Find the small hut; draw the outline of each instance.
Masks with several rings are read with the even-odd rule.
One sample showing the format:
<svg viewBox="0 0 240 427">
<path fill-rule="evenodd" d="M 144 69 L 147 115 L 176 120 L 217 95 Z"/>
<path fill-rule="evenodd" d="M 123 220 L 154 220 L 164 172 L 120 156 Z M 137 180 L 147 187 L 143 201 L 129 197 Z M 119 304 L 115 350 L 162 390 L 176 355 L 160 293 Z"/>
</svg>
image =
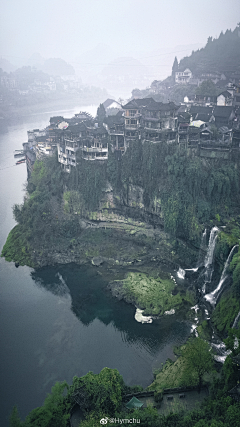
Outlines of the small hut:
<svg viewBox="0 0 240 427">
<path fill-rule="evenodd" d="M 128 409 L 138 409 L 142 407 L 143 405 L 144 404 L 135 397 L 131 397 L 133 398 L 125 405 Z"/>
</svg>

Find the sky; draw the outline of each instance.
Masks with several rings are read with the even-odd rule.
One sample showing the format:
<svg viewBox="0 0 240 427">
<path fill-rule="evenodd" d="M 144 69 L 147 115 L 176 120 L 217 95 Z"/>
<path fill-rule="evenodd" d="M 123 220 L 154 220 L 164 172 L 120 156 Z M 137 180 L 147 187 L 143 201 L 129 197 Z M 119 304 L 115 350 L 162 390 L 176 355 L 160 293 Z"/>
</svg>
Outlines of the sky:
<svg viewBox="0 0 240 427">
<path fill-rule="evenodd" d="M 44 58 L 51 57 L 64 57 L 68 59 L 73 58 L 86 51 L 93 48 L 100 43 L 108 45 L 118 53 L 125 54 L 136 51 L 146 52 L 161 48 L 173 48 L 173 46 L 198 43 L 205 44 L 209 35 L 215 37 L 227 29 L 234 29 L 240 19 L 240 9 L 239 0 L 202 0 L 198 1 L 190 0 L 68 0 L 8 0 L 1 3 L 0 32 L 0 55 L 13 60 L 18 57 L 25 58 L 36 52 L 40 53 Z"/>
<path fill-rule="evenodd" d="M 147 73 L 148 83 L 156 78 L 164 78 L 171 73 L 171 65 L 176 54 L 179 59 L 190 54 L 192 50 L 205 46 L 208 36 L 218 37 L 221 31 L 235 28 L 240 19 L 240 9 L 239 0 L 169 0 L 6 0 L 1 4 L 0 25 L 0 57 L 6 59 L 16 66 L 27 65 L 28 58 L 36 52 L 46 59 L 51 57 L 64 59 L 73 65 L 84 82 L 92 84 L 95 78 L 94 73 L 99 75 L 101 67 L 105 70 L 104 66 L 119 57 L 132 57 L 148 67 Z M 142 86 L 147 85 L 144 80 Z"/>
</svg>

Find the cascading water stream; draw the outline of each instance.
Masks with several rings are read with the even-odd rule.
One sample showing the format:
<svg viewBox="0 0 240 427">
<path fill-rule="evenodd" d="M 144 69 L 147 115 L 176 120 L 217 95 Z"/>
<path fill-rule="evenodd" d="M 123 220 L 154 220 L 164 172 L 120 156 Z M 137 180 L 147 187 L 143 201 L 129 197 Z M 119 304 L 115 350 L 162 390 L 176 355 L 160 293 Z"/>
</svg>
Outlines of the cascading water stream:
<svg viewBox="0 0 240 427">
<path fill-rule="evenodd" d="M 222 287 L 225 281 L 228 276 L 227 271 L 227 269 L 231 261 L 232 256 L 235 249 L 235 248 L 239 246 L 240 245 L 235 245 L 231 250 L 225 263 L 223 271 L 218 285 L 216 289 L 212 292 L 206 295 L 205 294 L 205 299 L 211 303 L 213 305 L 217 304 L 216 303 L 216 301 L 222 289 Z"/>
<path fill-rule="evenodd" d="M 239 312 L 235 319 L 232 327 L 235 328 L 237 328 L 238 323 L 240 319 L 240 310 Z"/>
<path fill-rule="evenodd" d="M 203 291 L 205 294 L 205 287 L 206 283 L 212 282 L 211 281 L 213 270 L 212 264 L 213 262 L 213 257 L 217 238 L 219 231 L 218 227 L 214 226 L 216 227 L 213 227 L 210 234 L 207 252 L 207 254 L 204 261 L 205 270 L 204 275 L 205 282 L 203 287 Z"/>
<path fill-rule="evenodd" d="M 205 229 L 203 233 L 199 250 L 198 259 L 196 267 L 189 269 L 182 269 L 180 266 L 177 274 L 178 278 L 185 279 L 185 271 L 191 271 L 196 272 L 200 267 L 205 266 L 199 277 L 205 278 L 202 290 L 203 294 L 205 293 L 206 284 L 211 282 L 212 276 L 214 270 L 213 266 L 214 254 L 219 230 L 215 225 L 211 230 L 208 245 L 206 240 L 207 236 L 207 230 Z M 234 251 L 238 245 L 235 245 L 231 250 L 225 263 L 223 271 L 217 288 L 212 292 L 204 296 L 205 300 L 209 301 L 214 306 L 223 288 L 224 283 L 227 277 L 228 277 L 227 270 L 232 258 Z M 214 358 L 219 362 L 224 363 L 225 359 L 232 351 L 227 350 L 225 344 L 219 339 L 215 337 L 211 345 L 214 350 L 215 354 Z M 195 310 L 196 315 L 195 322 L 192 326 L 192 331 L 198 337 L 197 328 L 198 321 L 197 312 L 200 309 L 198 304 L 191 308 Z M 237 327 L 238 323 L 240 320 L 240 311 L 235 319 L 232 328 Z M 209 320 L 210 319 L 208 311 L 204 303 L 202 309 L 205 307 L 205 314 Z"/>
<path fill-rule="evenodd" d="M 202 236 L 199 252 L 198 257 L 197 265 L 197 269 L 203 265 L 204 265 L 205 257 L 205 255 L 207 248 L 206 238 L 207 234 L 207 229 L 205 229 Z"/>
<path fill-rule="evenodd" d="M 225 360 L 228 355 L 231 354 L 231 350 L 227 350 L 226 347 L 226 345 L 222 342 L 218 340 L 217 341 L 216 343 L 212 343 L 211 346 L 215 351 L 217 354 L 214 355 L 214 359 L 219 362 L 222 363 L 224 363 Z"/>
<path fill-rule="evenodd" d="M 180 279 L 184 279 L 185 277 L 185 270 L 179 267 L 179 269 L 177 273 L 177 275 Z"/>
<path fill-rule="evenodd" d="M 190 271 L 197 272 L 200 266 L 202 266 L 204 263 L 204 258 L 206 251 L 207 248 L 206 243 L 206 238 L 207 230 L 205 229 L 203 233 L 199 250 L 198 259 L 197 264 L 195 268 L 185 269 L 185 270 L 180 267 L 177 273 L 177 275 L 180 279 L 184 279 L 185 277 L 185 273 L 186 271 Z"/>
</svg>

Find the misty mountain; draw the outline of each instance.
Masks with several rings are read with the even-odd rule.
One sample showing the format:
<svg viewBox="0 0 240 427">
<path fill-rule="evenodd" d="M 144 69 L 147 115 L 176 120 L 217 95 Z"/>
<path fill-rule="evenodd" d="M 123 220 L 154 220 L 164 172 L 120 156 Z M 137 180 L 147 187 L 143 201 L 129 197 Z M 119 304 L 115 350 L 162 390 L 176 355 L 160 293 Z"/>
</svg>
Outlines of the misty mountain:
<svg viewBox="0 0 240 427">
<path fill-rule="evenodd" d="M 172 48 L 161 48 L 149 51 L 148 53 L 139 53 L 135 57 L 143 64 L 148 67 L 149 72 L 151 80 L 155 79 L 160 80 L 165 79 L 170 73 L 175 56 L 181 58 L 192 53 L 193 50 L 196 50 L 202 47 L 202 44 L 197 43 L 193 44 L 183 45 L 178 45 Z"/>
<path fill-rule="evenodd" d="M 7 60 L 2 58 L 0 58 L 0 68 L 4 71 L 8 73 L 13 72 L 15 71 L 17 67 L 16 67 L 11 63 Z"/>
<path fill-rule="evenodd" d="M 123 84 L 128 86 L 130 84 L 132 88 L 133 86 L 141 84 L 141 83 L 146 84 L 146 80 L 148 80 L 148 68 L 139 61 L 131 57 L 123 57 L 121 58 L 117 58 L 104 67 L 101 72 L 97 76 L 98 80 L 106 83 L 106 84 L 115 86 L 115 84 Z"/>
<path fill-rule="evenodd" d="M 68 64 L 65 60 L 58 58 L 51 58 L 46 60 L 41 68 L 41 70 L 45 73 L 55 76 L 61 76 L 74 75 L 75 71 L 72 65 Z"/>
<path fill-rule="evenodd" d="M 210 36 L 205 47 L 192 53 L 189 57 L 184 57 L 179 64 L 179 71 L 184 71 L 184 69 L 188 68 L 196 75 L 200 75 L 201 73 L 218 72 L 225 74 L 227 76 L 237 71 L 240 73 L 240 24 L 233 31 L 227 30 L 224 34 L 222 31 L 218 38 L 214 39 Z"/>
<path fill-rule="evenodd" d="M 44 64 L 45 60 L 39 53 L 35 53 L 31 55 L 27 62 L 27 65 L 34 67 L 38 69 L 42 69 L 42 68 Z"/>
<path fill-rule="evenodd" d="M 76 57 L 76 59 L 72 63 L 76 71 L 76 74 L 82 78 L 82 79 L 88 83 L 93 83 L 92 78 L 90 82 L 88 78 L 96 75 L 96 74 L 100 73 L 103 68 L 110 62 L 112 61 L 118 56 L 114 50 L 109 46 L 105 44 L 98 44 L 97 46 Z"/>
</svg>

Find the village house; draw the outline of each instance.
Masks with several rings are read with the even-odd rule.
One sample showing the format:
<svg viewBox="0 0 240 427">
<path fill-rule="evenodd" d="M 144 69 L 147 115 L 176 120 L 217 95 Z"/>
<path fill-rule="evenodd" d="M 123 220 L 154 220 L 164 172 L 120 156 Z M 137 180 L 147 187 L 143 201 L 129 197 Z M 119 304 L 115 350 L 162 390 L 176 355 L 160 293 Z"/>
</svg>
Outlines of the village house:
<svg viewBox="0 0 240 427">
<path fill-rule="evenodd" d="M 95 122 L 93 126 L 87 128 L 87 136 L 85 140 L 84 138 L 83 144 L 81 149 L 82 151 L 82 158 L 86 160 L 96 160 L 103 161 L 108 159 L 108 134 L 107 129 L 103 126 Z"/>
<path fill-rule="evenodd" d="M 125 152 L 130 142 L 132 140 L 138 139 L 141 139 L 141 129 L 140 131 L 141 122 L 140 122 L 142 114 L 141 113 L 142 107 L 148 103 L 151 98 L 147 98 L 145 99 L 134 99 L 129 102 L 125 105 L 123 107 L 124 111 L 124 115 L 123 116 L 125 120 L 124 126 L 125 130 L 124 138 Z"/>
<path fill-rule="evenodd" d="M 212 120 L 216 127 L 219 128 L 223 126 L 228 126 L 226 127 L 231 128 L 232 127 L 235 116 L 234 108 L 231 106 L 215 106 L 213 110 L 213 120 Z"/>
<path fill-rule="evenodd" d="M 70 125 L 65 129 L 62 140 L 58 142 L 57 146 L 58 150 L 58 161 L 62 164 L 65 171 L 70 172 L 72 166 L 76 167 L 77 161 L 76 156 L 77 152 L 81 147 L 83 143 L 83 139 L 87 136 L 87 129 L 85 123 L 79 123 L 81 124 Z"/>
<path fill-rule="evenodd" d="M 207 73 L 204 73 L 197 77 L 198 81 L 198 87 L 203 81 L 210 80 L 215 84 L 216 84 L 220 81 L 226 81 L 226 77 L 223 73 L 217 72 L 212 72 Z"/>
<path fill-rule="evenodd" d="M 103 125 L 106 129 L 108 133 L 109 137 L 109 141 L 112 151 L 119 151 L 124 152 L 124 120 L 123 113 L 124 112 L 120 111 L 115 115 L 111 115 L 105 118 L 104 121 Z"/>
<path fill-rule="evenodd" d="M 164 140 L 171 142 L 176 141 L 177 125 L 177 121 L 176 112 L 178 108 L 173 102 L 165 103 L 157 102 L 152 99 L 148 104 L 148 105 L 142 108 L 143 139 L 144 140 L 149 140 L 153 142 L 158 142 Z"/>
<path fill-rule="evenodd" d="M 124 137 L 125 151 L 132 140 L 138 139 L 149 140 L 153 142 L 159 142 L 163 140 L 176 141 L 177 121 L 176 114 L 178 107 L 172 102 L 167 103 L 157 102 L 152 98 L 144 98 L 142 99 L 135 99 L 123 106 L 125 123 L 125 135 Z"/>
<path fill-rule="evenodd" d="M 189 111 L 189 112 L 191 116 L 190 122 L 194 121 L 199 120 L 206 122 L 206 123 L 211 121 L 212 116 L 214 107 L 212 106 L 206 106 L 192 105 Z"/>
<path fill-rule="evenodd" d="M 234 89 L 234 98 L 233 105 L 236 107 L 240 107 L 240 85 L 235 84 L 234 87 L 235 91 Z"/>
<path fill-rule="evenodd" d="M 189 83 L 190 79 L 194 76 L 193 75 L 190 69 L 187 68 L 183 71 L 179 71 L 175 72 L 175 83 L 180 84 L 184 84 Z"/>
<path fill-rule="evenodd" d="M 206 95 L 196 94 L 195 97 L 195 102 L 193 103 L 203 106 L 209 106 L 217 104 L 217 96 L 210 95 Z"/>
<path fill-rule="evenodd" d="M 222 92 L 217 96 L 217 105 L 220 106 L 232 106 L 233 104 L 233 95 L 227 90 L 226 90 Z"/>
<path fill-rule="evenodd" d="M 112 99 L 107 99 L 104 103 L 103 101 L 103 105 L 105 109 L 107 117 L 109 115 L 115 115 L 118 111 L 122 110 L 122 105 L 118 102 Z"/>
</svg>

